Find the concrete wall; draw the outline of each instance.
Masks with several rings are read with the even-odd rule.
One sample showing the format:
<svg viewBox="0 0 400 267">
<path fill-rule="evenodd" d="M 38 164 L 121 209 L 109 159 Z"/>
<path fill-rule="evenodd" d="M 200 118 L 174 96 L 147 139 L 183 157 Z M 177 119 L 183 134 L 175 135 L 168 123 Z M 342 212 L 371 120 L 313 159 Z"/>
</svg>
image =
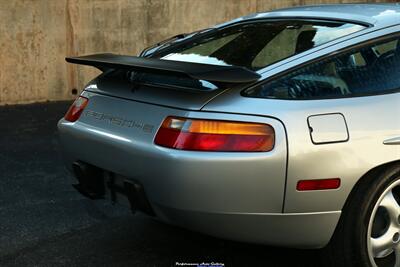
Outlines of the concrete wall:
<svg viewBox="0 0 400 267">
<path fill-rule="evenodd" d="M 0 0 L 0 104 L 8 104 L 70 99 L 75 97 L 72 93 L 73 89 L 79 89 L 99 72 L 93 68 L 66 64 L 64 60 L 65 56 L 80 55 L 101 52 L 111 52 L 136 55 L 147 46 L 175 34 L 203 28 L 250 13 L 294 5 L 325 3 L 350 2 L 353 1 L 309 0 L 182 0 Z"/>
</svg>

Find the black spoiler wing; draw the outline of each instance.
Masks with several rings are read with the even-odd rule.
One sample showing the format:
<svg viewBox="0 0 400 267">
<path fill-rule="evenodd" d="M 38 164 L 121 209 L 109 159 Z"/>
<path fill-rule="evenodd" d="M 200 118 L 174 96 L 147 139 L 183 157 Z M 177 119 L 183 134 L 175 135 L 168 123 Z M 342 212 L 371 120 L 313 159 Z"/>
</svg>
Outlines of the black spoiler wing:
<svg viewBox="0 0 400 267">
<path fill-rule="evenodd" d="M 212 82 L 229 83 L 245 83 L 257 81 L 261 77 L 259 74 L 244 67 L 230 66 L 224 66 L 186 62 L 139 57 L 110 54 L 95 54 L 91 55 L 76 57 L 67 57 L 66 61 L 70 63 L 93 66 L 103 71 L 107 69 L 122 69 L 160 74 L 184 76 L 200 80 L 204 80 Z"/>
</svg>

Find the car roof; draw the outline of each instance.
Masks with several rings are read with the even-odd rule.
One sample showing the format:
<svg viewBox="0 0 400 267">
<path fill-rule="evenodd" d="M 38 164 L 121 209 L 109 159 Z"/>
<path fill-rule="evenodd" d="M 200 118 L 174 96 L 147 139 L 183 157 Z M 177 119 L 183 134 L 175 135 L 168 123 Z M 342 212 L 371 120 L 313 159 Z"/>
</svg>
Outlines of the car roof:
<svg viewBox="0 0 400 267">
<path fill-rule="evenodd" d="M 338 4 L 316 5 L 302 6 L 280 9 L 252 14 L 235 20 L 235 22 L 257 19 L 269 18 L 270 19 L 288 19 L 292 18 L 299 19 L 319 19 L 335 21 L 347 21 L 360 24 L 366 24 L 373 27 L 381 28 L 398 24 L 400 24 L 400 3 L 387 3 L 383 4 Z"/>
</svg>

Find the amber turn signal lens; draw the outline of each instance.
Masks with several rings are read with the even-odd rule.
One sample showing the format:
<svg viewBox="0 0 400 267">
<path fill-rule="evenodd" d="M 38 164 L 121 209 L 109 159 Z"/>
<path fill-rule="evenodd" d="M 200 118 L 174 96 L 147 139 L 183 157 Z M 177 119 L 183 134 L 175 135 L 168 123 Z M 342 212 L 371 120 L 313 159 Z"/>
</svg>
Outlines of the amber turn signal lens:
<svg viewBox="0 0 400 267">
<path fill-rule="evenodd" d="M 273 149 L 275 142 L 275 135 L 274 130 L 269 124 L 228 121 L 194 119 L 175 117 L 168 117 L 163 122 L 155 138 L 155 144 L 166 147 L 183 150 L 206 151 L 235 152 L 265 152 Z"/>
</svg>

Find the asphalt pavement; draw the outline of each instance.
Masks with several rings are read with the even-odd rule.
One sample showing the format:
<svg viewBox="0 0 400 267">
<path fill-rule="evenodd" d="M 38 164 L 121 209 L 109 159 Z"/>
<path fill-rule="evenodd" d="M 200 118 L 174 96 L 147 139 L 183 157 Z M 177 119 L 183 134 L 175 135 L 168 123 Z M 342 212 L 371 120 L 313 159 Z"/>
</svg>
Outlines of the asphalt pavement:
<svg viewBox="0 0 400 267">
<path fill-rule="evenodd" d="M 56 127 L 57 120 L 63 116 L 71 102 L 54 102 L 50 103 L 0 107 L 0 266 L 175 266 L 176 262 L 187 263 L 216 262 L 223 263 L 227 266 L 320 266 L 317 252 L 246 244 L 218 239 L 161 223 L 140 213 L 133 215 L 128 208 L 110 204 L 106 201 L 91 201 L 78 194 L 70 185 L 76 181 L 65 169 L 60 155 Z"/>
</svg>

